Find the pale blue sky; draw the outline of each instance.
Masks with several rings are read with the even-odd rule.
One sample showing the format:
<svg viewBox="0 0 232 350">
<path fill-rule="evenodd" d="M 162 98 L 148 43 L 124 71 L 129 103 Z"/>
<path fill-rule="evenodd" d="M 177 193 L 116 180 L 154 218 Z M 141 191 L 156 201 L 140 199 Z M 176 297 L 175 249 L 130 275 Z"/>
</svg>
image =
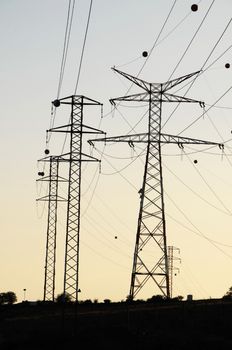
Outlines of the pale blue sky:
<svg viewBox="0 0 232 350">
<path fill-rule="evenodd" d="M 46 232 L 46 207 L 42 218 L 43 204 L 36 204 L 36 197 L 45 194 L 45 187 L 39 194 L 36 189 L 37 159 L 44 157 L 45 141 L 45 131 L 49 128 L 51 101 L 56 98 L 68 4 L 68 0 L 0 0 L 0 35 L 1 51 L 0 62 L 1 128 L 1 198 L 0 291 L 14 290 L 20 301 L 23 297 L 23 289 L 27 287 L 27 297 L 31 300 L 42 299 Z M 180 248 L 180 273 L 175 277 L 174 294 L 184 295 L 193 294 L 195 298 L 221 297 L 231 285 L 232 248 L 216 244 L 212 240 L 232 246 L 231 229 L 232 196 L 231 165 L 231 151 L 226 147 L 223 159 L 219 149 L 214 148 L 202 153 L 203 147 L 185 148 L 186 156 L 175 146 L 164 147 L 164 177 L 166 200 L 168 244 Z M 100 177 L 96 165 L 89 165 L 84 169 L 80 266 L 80 278 L 81 298 L 122 300 L 128 295 L 137 220 L 139 197 L 137 191 L 141 187 L 143 171 L 143 158 L 130 158 L 143 153 L 143 149 L 136 149 L 134 155 L 128 146 L 117 145 L 105 147 Z M 152 48 L 174 1 L 170 0 L 123 1 L 103 0 L 94 0 L 78 89 L 77 93 L 86 95 L 104 103 L 104 114 L 110 112 L 109 98 L 125 95 L 130 84 L 113 73 L 110 69 L 113 65 L 133 75 L 137 74 L 145 61 L 142 52 Z M 212 8 L 173 77 L 190 73 L 201 68 L 232 16 L 232 4 L 230 0 L 198 0 L 199 8 L 198 12 L 191 12 L 192 0 L 177 0 L 172 13 L 140 76 L 150 82 L 162 82 L 169 78 L 197 30 L 209 7 L 213 3 Z M 208 109 L 232 84 L 232 69 L 225 69 L 225 63 L 232 63 L 232 48 L 198 79 L 187 96 L 205 101 Z M 76 80 L 88 12 L 89 1 L 79 0 L 76 5 L 66 67 L 60 98 L 73 94 Z M 211 108 L 207 114 L 182 135 L 222 142 L 230 139 L 232 127 L 231 109 Z M 99 110 L 86 111 L 86 124 L 100 127 L 110 135 L 124 134 L 131 130 L 129 125 L 135 125 L 145 111 L 144 107 L 132 108 L 121 106 L 119 112 L 100 119 Z M 165 132 L 178 133 L 201 115 L 202 109 L 195 105 L 184 105 L 175 113 L 165 127 Z M 59 214 L 57 281 L 57 293 L 62 292 L 65 213 L 64 205 Z M 232 23 L 207 63 L 206 67 L 219 57 L 232 43 Z M 54 135 L 49 146 L 51 153 L 61 152 L 63 139 Z M 60 110 L 56 114 L 55 126 L 66 124 L 69 116 Z M 219 101 L 218 106 L 232 108 L 231 91 Z M 174 106 L 164 106 L 163 121 L 167 120 Z M 136 130 L 145 132 L 147 119 L 143 118 Z M 121 174 L 108 175 L 129 165 Z M 194 158 L 198 160 L 197 171 L 193 164 Z M 132 92 L 139 92 L 138 88 L 132 88 Z M 149 292 L 140 297 L 150 297 Z M 126 157 L 118 160 L 111 157 Z M 199 236 L 203 234 L 211 241 Z M 99 153 L 104 149 L 99 145 Z M 100 155 L 94 150 L 95 157 Z"/>
</svg>

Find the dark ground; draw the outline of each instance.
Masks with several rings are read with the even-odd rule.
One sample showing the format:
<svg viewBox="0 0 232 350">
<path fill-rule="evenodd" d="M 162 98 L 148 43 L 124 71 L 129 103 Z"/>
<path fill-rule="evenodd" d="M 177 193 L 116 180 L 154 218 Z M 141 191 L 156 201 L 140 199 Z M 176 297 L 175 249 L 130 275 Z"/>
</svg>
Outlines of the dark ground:
<svg viewBox="0 0 232 350">
<path fill-rule="evenodd" d="M 10 306 L 6 305 L 0 307 L 0 349 L 25 350 L 50 349 L 67 349 L 71 347 L 77 349 L 87 349 L 87 348 L 116 350 L 129 349 L 166 349 L 170 350 L 183 349 L 195 349 L 199 350 L 214 349 L 232 349 L 232 301 L 212 300 L 182 302 L 155 304 L 144 303 L 140 304 L 113 303 L 107 304 L 86 304 L 72 305 L 63 306 L 56 304 L 45 304 L 32 305 L 25 303 Z"/>
</svg>

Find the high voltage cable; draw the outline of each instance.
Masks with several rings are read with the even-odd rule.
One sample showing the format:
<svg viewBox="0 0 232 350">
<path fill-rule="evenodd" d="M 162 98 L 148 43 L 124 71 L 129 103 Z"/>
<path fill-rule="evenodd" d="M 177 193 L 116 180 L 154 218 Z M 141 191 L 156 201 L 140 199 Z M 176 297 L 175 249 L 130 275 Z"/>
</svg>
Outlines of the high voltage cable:
<svg viewBox="0 0 232 350">
<path fill-rule="evenodd" d="M 211 51 L 201 68 L 201 72 L 195 76 L 190 84 L 190 85 L 184 95 L 184 98 L 186 95 L 192 87 L 196 80 L 198 76 L 210 68 L 218 59 L 222 57 L 223 54 L 229 50 L 232 46 L 232 45 L 218 58 L 214 61 L 209 66 L 204 69 L 205 66 L 215 50 L 218 45 L 225 34 L 230 24 L 231 24 L 232 18 L 231 18 L 227 24 L 225 28 L 217 41 L 213 47 Z M 162 128 L 167 124 L 170 119 L 179 107 L 180 103 L 178 103 L 166 121 L 163 125 Z M 184 88 L 187 84 L 178 90 L 177 91 L 177 92 Z"/>
<path fill-rule="evenodd" d="M 223 109 L 231 110 L 232 108 L 232 107 L 222 106 L 213 106 L 214 108 Z M 211 106 L 211 104 L 209 104 L 205 103 L 206 106 Z M 231 46 L 232 48 L 232 45 Z"/>
<path fill-rule="evenodd" d="M 124 269 L 129 270 L 128 266 L 127 266 L 120 264 L 112 259 L 100 253 L 94 249 L 89 245 L 86 243 L 82 241 L 83 246 L 84 245 L 92 251 L 97 255 L 110 262 L 114 264 L 115 265 L 119 266 Z"/>
<path fill-rule="evenodd" d="M 74 96 L 76 93 L 79 81 L 81 69 L 82 68 L 82 64 L 84 53 L 85 47 L 87 36 L 89 25 L 90 18 L 91 14 L 93 0 L 90 0 L 90 3 L 88 16 L 86 28 L 85 33 L 83 45 L 81 55 L 79 66 L 78 72 L 77 79 L 74 91 Z"/>
<path fill-rule="evenodd" d="M 134 131 L 136 134 L 136 129 L 135 129 L 138 125 L 145 117 L 147 115 L 148 109 L 143 113 L 141 117 L 138 121 L 134 126 L 131 125 L 127 119 L 123 114 L 118 108 L 116 105 L 114 108 L 114 112 L 117 111 L 125 122 L 129 127 L 130 129 L 126 135 L 129 135 L 131 131 Z"/>
<path fill-rule="evenodd" d="M 87 22 L 84 39 L 82 48 L 80 61 L 78 71 L 77 78 L 74 91 L 74 95 L 76 95 L 78 85 L 81 71 L 83 58 L 84 54 L 85 47 L 87 36 L 89 25 L 90 18 L 91 14 L 93 0 L 90 0 L 90 5 L 89 9 Z M 64 149 L 67 139 L 67 132 L 65 135 L 63 144 L 61 153 L 63 153 Z M 69 120 L 70 122 L 70 119 Z"/>
<path fill-rule="evenodd" d="M 146 62 L 144 65 L 144 67 L 148 60 L 150 56 L 150 55 L 155 47 L 159 46 L 162 42 L 168 38 L 181 24 L 191 15 L 192 11 L 191 11 L 181 19 L 166 35 L 159 41 L 156 38 L 155 42 L 152 47 L 148 52 L 149 52 L 149 56 L 147 57 Z M 143 56 L 139 56 L 128 62 L 120 65 L 117 65 L 117 68 L 121 68 L 122 67 L 130 64 L 135 62 L 141 58 Z M 202 0 L 201 0 L 197 3 L 199 4 Z M 175 5 L 174 3 L 173 7 Z M 143 66 L 142 69 L 144 68 Z M 167 22 L 167 19 L 166 20 Z"/>
<path fill-rule="evenodd" d="M 70 16 L 71 0 L 69 0 L 68 12 L 65 31 L 65 36 L 64 41 L 62 58 L 60 71 L 60 75 L 57 94 L 57 99 L 59 96 L 60 92 L 64 74 L 65 67 L 67 56 L 68 50 L 71 31 L 73 15 L 74 13 L 75 0 L 73 0 L 73 4 L 71 14 Z M 74 96 L 76 93 L 79 81 L 81 70 L 84 52 L 87 36 L 89 25 L 90 18 L 92 7 L 93 0 L 91 0 L 89 9 L 87 22 L 84 39 L 79 66 L 77 79 L 74 91 Z M 56 110 L 55 108 L 53 119 L 51 123 L 51 128 L 54 124 Z M 64 146 L 66 142 L 66 138 L 65 136 L 64 144 L 62 150 L 63 153 Z"/>
<path fill-rule="evenodd" d="M 228 211 L 224 211 L 213 204 L 206 199 L 201 196 L 200 194 L 195 191 L 181 179 L 170 169 L 165 165 L 164 166 L 177 180 L 189 190 L 196 196 L 204 202 L 206 203 L 215 209 L 226 215 L 231 216 L 231 215 Z"/>
<path fill-rule="evenodd" d="M 165 27 L 171 14 L 172 13 L 177 1 L 178 0 L 174 0 L 173 4 L 169 12 L 159 33 L 150 51 L 150 54 L 151 54 L 155 47 Z M 139 76 L 144 68 L 150 56 L 150 55 L 149 55 L 143 64 L 138 73 L 136 76 L 136 77 L 140 77 Z M 133 85 L 132 83 L 131 87 Z M 128 91 L 127 92 L 128 94 Z"/>
<path fill-rule="evenodd" d="M 108 234 L 112 236 L 112 234 L 114 235 L 115 231 L 115 229 L 110 223 L 106 221 L 104 216 L 102 215 L 95 209 L 98 213 L 98 217 L 101 216 L 104 220 L 104 221 L 100 223 L 93 218 L 94 217 L 86 216 L 84 220 L 86 220 L 94 229 L 94 231 L 99 231 L 100 235 L 97 236 L 91 232 L 85 227 L 85 232 L 87 232 L 92 236 L 95 238 L 104 245 L 118 253 L 127 257 L 128 258 L 129 256 L 114 245 L 110 239 L 105 235 L 108 230 Z M 102 224 L 103 223 L 107 223 L 107 227 L 108 225 L 112 231 L 112 233 L 110 231 L 109 233 L 109 228 L 105 228 Z M 58 220 L 59 224 L 64 228 L 65 228 L 65 226 L 62 222 Z M 64 208 L 61 208 L 63 212 L 65 212 Z"/>
<path fill-rule="evenodd" d="M 72 2 L 72 0 L 69 0 L 67 16 L 66 24 L 65 29 L 64 39 L 62 56 L 60 70 L 58 85 L 57 92 L 57 100 L 59 97 L 63 81 L 64 74 L 66 63 L 68 51 L 71 32 L 73 17 L 75 4 L 75 0 L 73 0 L 73 3 Z M 50 127 L 48 128 L 52 129 L 54 125 L 55 121 L 56 113 L 56 108 L 54 109 L 53 105 L 51 111 Z M 49 136 L 47 134 L 46 143 L 46 148 L 52 136 L 52 133 L 50 133 Z M 71 2 L 72 3 L 72 10 L 71 7 Z"/>
<path fill-rule="evenodd" d="M 197 167 L 194 166 L 190 160 L 188 155 L 186 155 L 186 156 L 202 180 L 211 192 L 224 208 L 231 217 L 232 213 L 226 206 L 225 206 L 223 202 L 218 196 L 216 193 L 209 184 L 204 178 Z"/>
<path fill-rule="evenodd" d="M 110 160 L 108 160 L 104 157 L 102 158 L 115 170 L 115 174 L 119 174 L 126 182 L 130 184 L 131 187 L 137 191 L 137 189 L 134 185 L 134 184 L 129 181 L 122 173 L 121 175 L 121 172 L 116 169 L 109 161 Z M 104 175 L 103 172 L 102 174 Z"/>
<path fill-rule="evenodd" d="M 174 0 L 174 1 L 168 14 L 165 20 L 157 37 L 154 44 L 153 45 L 151 51 L 152 52 L 164 29 L 171 14 L 176 4 L 177 0 Z M 143 69 L 149 56 L 148 56 L 146 60 L 136 76 L 136 77 L 140 77 L 139 76 Z M 132 83 L 126 92 L 124 96 L 126 96 L 129 92 L 131 89 L 133 85 L 133 83 Z M 131 130 L 133 130 L 133 128 L 131 125 Z M 119 106 L 120 104 L 121 103 L 116 104 Z M 113 108 L 116 109 L 116 106 Z"/>
<path fill-rule="evenodd" d="M 215 129 L 217 133 L 223 142 L 223 138 L 219 131 L 213 122 L 208 113 L 206 113 L 207 116 L 214 129 Z M 225 156 L 230 165 L 231 167 L 232 165 L 232 164 L 230 160 L 226 154 L 225 155 Z"/>
<path fill-rule="evenodd" d="M 177 134 L 179 135 L 181 134 L 188 129 L 200 119 L 204 116 L 205 112 L 206 113 L 218 103 L 232 88 L 232 84 L 215 102 L 206 110 L 206 108 L 203 113 L 192 122 L 186 127 L 181 131 Z"/>
<path fill-rule="evenodd" d="M 218 40 L 210 54 L 204 64 L 201 69 L 201 72 L 189 82 L 184 85 L 174 92 L 176 93 L 183 89 L 184 88 L 189 85 L 191 85 L 185 94 L 187 94 L 187 93 L 194 83 L 198 76 L 202 74 L 208 70 L 221 58 L 232 48 L 232 44 L 228 46 L 228 48 L 224 51 L 212 62 L 204 69 L 203 69 L 213 52 L 220 41 L 224 35 L 230 24 L 232 20 L 232 18 L 231 18 L 228 23 L 222 34 Z M 232 107 L 229 107 L 215 106 L 215 108 L 219 108 L 232 109 Z M 174 110 L 172 113 L 173 113 L 176 111 Z M 205 104 L 207 105 L 206 102 Z"/>
<path fill-rule="evenodd" d="M 226 154 L 223 150 L 223 153 L 209 152 L 210 151 L 206 151 L 215 147 L 210 147 L 205 150 L 206 149 L 201 149 L 197 150 L 191 147 L 187 146 L 184 147 L 187 148 L 191 150 L 192 151 L 185 154 L 190 155 L 201 153 L 212 155 L 220 156 L 224 155 L 228 156 L 232 156 L 232 153 L 228 154 Z M 181 156 L 177 154 L 174 155 L 168 154 L 167 154 L 163 154 L 163 156 Z M 225 145 L 226 142 L 222 143 Z M 228 140 L 231 141 L 232 141 L 232 139 Z M 229 147 L 225 147 L 228 148 L 229 150 Z"/>
<path fill-rule="evenodd" d="M 212 7 L 214 4 L 215 0 L 213 0 L 204 17 L 203 18 L 203 19 L 198 27 L 191 40 L 181 57 L 171 74 L 168 80 L 170 80 L 171 79 L 173 75 L 176 71 L 180 64 L 190 47 L 193 42 L 193 41 L 201 28 Z"/>
<path fill-rule="evenodd" d="M 126 165 L 122 168 L 119 170 L 116 169 L 116 171 L 112 173 L 105 173 L 101 172 L 102 175 L 110 175 L 119 174 L 126 169 L 140 157 L 144 152 L 144 149 L 141 153 L 134 157 L 130 163 Z M 105 160 L 107 159 L 103 156 L 103 152 L 101 153 L 96 148 L 96 151 L 100 154 L 101 154 L 102 158 Z M 113 167 L 111 163 L 110 165 Z M 135 188 L 134 185 L 133 187 Z"/>
<path fill-rule="evenodd" d="M 199 236 L 205 239 L 217 249 L 232 260 L 232 256 L 228 254 L 222 249 L 217 246 L 214 241 L 209 238 L 200 231 L 195 224 L 192 223 L 192 222 L 182 210 L 177 206 L 176 202 L 172 200 L 170 196 L 165 192 L 166 195 L 176 208 L 184 217 L 197 231 L 198 232 L 191 230 L 189 231 L 193 232 Z M 169 215 L 168 216 L 170 217 L 175 221 L 183 226 L 182 223 L 179 222 L 175 219 Z M 188 229 L 189 228 L 185 226 L 185 228 L 186 228 Z M 217 244 L 220 244 L 218 241 Z"/>
<path fill-rule="evenodd" d="M 131 259 L 131 257 L 127 254 L 122 252 L 121 249 L 118 248 L 111 244 L 113 243 L 109 240 L 105 238 L 105 242 L 104 240 L 99 239 L 99 237 L 102 237 L 102 229 L 101 231 L 101 235 L 97 237 L 97 240 L 102 242 L 101 243 L 105 246 L 109 246 L 107 247 L 116 252 L 114 253 L 119 253 L 125 257 Z M 81 243 L 86 246 L 91 250 L 95 252 L 96 254 L 109 261 L 110 261 L 116 265 L 117 265 L 126 269 L 128 269 L 126 266 L 122 265 L 107 257 L 107 256 L 100 253 L 95 250 L 90 246 L 82 239 Z M 89 231 L 89 230 L 85 228 L 85 231 L 96 238 L 96 236 Z M 65 226 L 59 219 L 58 221 L 59 225 L 61 225 L 64 229 L 65 227 Z M 90 225 L 95 226 L 95 228 L 96 230 L 96 226 L 92 224 Z M 110 242 L 107 245 L 106 241 Z M 97 230 L 99 230 L 98 227 Z"/>
<path fill-rule="evenodd" d="M 63 48 L 62 60 L 61 63 L 59 80 L 58 87 L 57 95 L 57 99 L 59 98 L 61 87 L 63 80 L 64 73 L 65 69 L 66 62 L 68 50 L 70 37 L 72 24 L 73 17 L 75 4 L 75 0 L 73 0 L 73 4 L 71 14 L 71 16 L 70 17 L 71 0 L 69 0 L 68 12 L 66 26 L 65 30 L 65 34 Z"/>
</svg>

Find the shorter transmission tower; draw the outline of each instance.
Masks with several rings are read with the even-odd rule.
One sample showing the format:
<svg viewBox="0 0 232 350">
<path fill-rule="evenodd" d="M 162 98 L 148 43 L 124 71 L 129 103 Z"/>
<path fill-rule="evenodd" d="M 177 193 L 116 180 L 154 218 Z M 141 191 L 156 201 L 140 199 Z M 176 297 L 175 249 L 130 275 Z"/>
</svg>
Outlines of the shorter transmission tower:
<svg viewBox="0 0 232 350">
<path fill-rule="evenodd" d="M 172 298 L 173 294 L 173 276 L 174 274 L 177 275 L 173 272 L 175 271 L 179 272 L 179 268 L 175 266 L 174 265 L 174 261 L 175 261 L 179 260 L 177 261 L 181 262 L 181 259 L 178 257 L 174 256 L 174 250 L 179 252 L 180 254 L 180 249 L 173 246 L 168 246 L 168 263 L 169 275 L 170 293 L 170 298 Z"/>
<path fill-rule="evenodd" d="M 43 301 L 54 301 L 55 297 L 55 283 L 56 261 L 56 249 L 57 227 L 57 207 L 58 201 L 68 201 L 58 195 L 58 182 L 67 182 L 67 180 L 59 176 L 59 163 L 60 159 L 59 156 L 50 156 L 42 159 L 39 161 L 49 162 L 49 175 L 45 176 L 44 172 L 39 172 L 38 175 L 43 177 L 36 181 L 44 181 L 49 183 L 48 190 L 48 195 L 47 195 L 36 200 L 39 201 L 47 201 L 48 203 L 47 233 L 46 245 L 45 266 L 44 291 Z"/>
</svg>

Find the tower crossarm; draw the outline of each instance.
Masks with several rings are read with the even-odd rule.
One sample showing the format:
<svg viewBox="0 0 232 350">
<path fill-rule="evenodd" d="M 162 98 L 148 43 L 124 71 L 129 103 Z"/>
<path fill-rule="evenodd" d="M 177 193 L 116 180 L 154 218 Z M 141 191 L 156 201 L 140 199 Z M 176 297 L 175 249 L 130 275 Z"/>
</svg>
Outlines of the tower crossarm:
<svg viewBox="0 0 232 350">
<path fill-rule="evenodd" d="M 210 141 L 197 139 L 179 136 L 169 135 L 171 134 L 165 134 L 161 133 L 160 136 L 160 143 L 172 144 L 176 144 L 181 148 L 182 148 L 184 144 L 192 144 L 211 145 L 215 145 L 219 146 L 220 149 L 223 149 L 224 147 L 225 146 L 221 143 L 214 142 Z"/>
<path fill-rule="evenodd" d="M 52 196 L 46 195 L 48 196 L 39 197 L 41 198 L 36 199 L 36 201 L 54 201 L 67 202 L 67 199 L 64 198 L 60 196 L 50 195 Z"/>
<path fill-rule="evenodd" d="M 71 133 L 75 134 L 74 133 L 78 134 L 80 133 L 80 129 L 74 130 L 71 129 L 71 124 L 61 126 L 52 128 L 46 131 L 49 132 L 56 132 Z M 104 134 L 106 133 L 101 130 L 85 125 L 82 125 L 83 128 L 82 133 L 94 134 Z"/>
<path fill-rule="evenodd" d="M 100 160 L 99 159 L 92 156 L 86 154 L 82 152 L 81 154 L 73 152 L 72 157 L 70 152 L 69 152 L 58 156 L 57 157 L 57 161 L 60 162 L 72 162 L 89 161 L 93 161 L 100 162 Z M 39 160 L 39 161 L 43 160 L 44 162 L 49 161 L 50 157 L 44 157 L 43 159 Z M 43 181 L 45 178 L 41 179 L 36 180 L 38 181 Z M 63 178 L 63 180 L 63 181 L 68 182 L 68 180 Z M 59 176 L 60 182 L 62 178 L 60 177 Z M 84 157 L 86 158 L 83 158 Z"/>
<path fill-rule="evenodd" d="M 165 92 L 178 85 L 194 76 L 199 74 L 202 71 L 198 71 L 191 73 L 180 77 L 166 82 L 162 84 L 162 88 L 164 92 Z"/>
<path fill-rule="evenodd" d="M 52 101 L 52 102 L 56 107 L 60 105 L 61 104 L 67 104 L 72 105 L 72 104 L 74 100 L 76 105 L 81 104 L 82 106 L 85 105 L 98 105 L 102 106 L 103 104 L 98 101 L 95 100 L 90 98 L 83 95 L 73 95 L 62 98 L 61 98 L 57 100 Z M 56 105 L 57 102 L 59 102 L 59 105 Z"/>
<path fill-rule="evenodd" d="M 165 92 L 169 90 L 187 80 L 194 76 L 199 74 L 201 72 L 200 70 L 180 77 L 163 83 L 150 83 L 146 81 L 133 76 L 129 74 L 119 70 L 113 67 L 112 69 L 115 73 L 116 72 L 132 82 L 141 88 L 149 92 L 152 90 L 153 94 L 155 91 L 160 92 L 161 85 L 162 87 L 162 91 Z"/>
<path fill-rule="evenodd" d="M 150 83 L 146 81 L 133 76 L 129 74 L 119 70 L 113 67 L 112 69 L 115 73 L 116 72 L 132 82 L 141 88 L 149 92 L 151 88 L 151 83 Z M 157 85 L 157 90 L 160 84 L 155 84 L 153 85 Z"/>
<path fill-rule="evenodd" d="M 174 102 L 181 103 L 179 102 L 192 103 L 199 103 L 200 106 L 203 107 L 205 106 L 205 103 L 202 101 L 197 100 L 181 96 L 171 94 L 164 92 L 163 91 L 162 96 L 162 102 L 169 102 L 176 103 Z M 160 96 L 158 100 L 160 100 L 161 99 Z"/>
<path fill-rule="evenodd" d="M 101 138 L 88 140 L 88 143 L 93 146 L 95 142 L 113 142 L 111 143 L 118 142 L 122 142 L 129 143 L 130 146 L 133 146 L 133 143 L 147 143 L 148 139 L 148 133 L 141 133 L 139 134 L 135 134 L 118 136 Z"/>
<path fill-rule="evenodd" d="M 122 101 L 131 102 L 149 102 L 149 96 L 150 96 L 148 92 L 144 93 L 134 94 L 131 95 L 118 97 L 116 98 L 110 99 L 110 103 L 113 105 L 115 105 L 117 101 L 118 102 Z"/>
</svg>

